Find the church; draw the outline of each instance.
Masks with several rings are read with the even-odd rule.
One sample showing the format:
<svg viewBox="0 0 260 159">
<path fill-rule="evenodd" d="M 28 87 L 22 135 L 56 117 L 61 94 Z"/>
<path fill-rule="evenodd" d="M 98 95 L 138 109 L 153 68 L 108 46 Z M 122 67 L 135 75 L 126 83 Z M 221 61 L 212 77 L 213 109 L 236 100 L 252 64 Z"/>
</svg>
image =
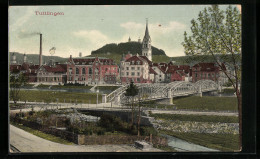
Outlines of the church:
<svg viewBox="0 0 260 159">
<path fill-rule="evenodd" d="M 137 55 L 133 55 L 129 53 L 124 57 L 122 57 L 120 64 L 120 75 L 122 84 L 129 83 L 132 81 L 136 83 L 153 83 L 155 78 L 157 74 L 151 66 L 152 66 L 152 53 L 151 38 L 149 34 L 148 25 L 148 21 L 146 21 L 146 25 L 145 34 L 143 38 L 142 45 L 142 52 L 140 56 L 137 52 Z"/>
</svg>

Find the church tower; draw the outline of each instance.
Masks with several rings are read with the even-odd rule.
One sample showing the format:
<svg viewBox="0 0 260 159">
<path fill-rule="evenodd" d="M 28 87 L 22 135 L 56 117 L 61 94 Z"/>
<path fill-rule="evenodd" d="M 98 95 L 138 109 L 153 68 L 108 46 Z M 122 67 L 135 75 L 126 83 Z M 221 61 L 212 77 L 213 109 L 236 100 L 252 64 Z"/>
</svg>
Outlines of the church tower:
<svg viewBox="0 0 260 159">
<path fill-rule="evenodd" d="M 17 62 L 16 61 L 16 57 L 14 53 L 13 52 L 11 60 L 11 64 L 16 64 Z"/>
<path fill-rule="evenodd" d="M 146 56 L 151 62 L 152 60 L 152 53 L 151 44 L 151 40 L 148 29 L 148 20 L 146 20 L 146 28 L 145 33 L 142 44 L 142 56 Z"/>
<path fill-rule="evenodd" d="M 23 59 L 23 63 L 26 63 L 27 61 L 27 57 L 25 53 L 24 54 Z"/>
</svg>

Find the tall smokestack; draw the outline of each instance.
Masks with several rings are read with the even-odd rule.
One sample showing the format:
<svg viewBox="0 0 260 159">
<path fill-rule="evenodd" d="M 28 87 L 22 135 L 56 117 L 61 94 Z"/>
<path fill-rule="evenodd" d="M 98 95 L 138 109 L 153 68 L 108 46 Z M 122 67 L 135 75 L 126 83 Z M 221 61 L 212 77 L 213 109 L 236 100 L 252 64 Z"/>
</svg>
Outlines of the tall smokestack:
<svg viewBox="0 0 260 159">
<path fill-rule="evenodd" d="M 39 66 L 43 65 L 42 64 L 42 34 L 40 34 L 40 48 L 39 61 Z"/>
</svg>

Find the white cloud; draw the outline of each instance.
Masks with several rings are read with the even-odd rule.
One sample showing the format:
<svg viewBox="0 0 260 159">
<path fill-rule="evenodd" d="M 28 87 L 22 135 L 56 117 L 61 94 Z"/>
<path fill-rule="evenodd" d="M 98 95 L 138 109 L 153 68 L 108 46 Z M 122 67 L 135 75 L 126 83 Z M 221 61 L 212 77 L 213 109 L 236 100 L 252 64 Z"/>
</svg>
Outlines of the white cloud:
<svg viewBox="0 0 260 159">
<path fill-rule="evenodd" d="M 72 33 L 72 34 L 77 37 L 84 38 L 85 40 L 89 40 L 93 43 L 99 42 L 103 42 L 108 41 L 108 37 L 99 31 L 97 30 L 81 30 L 77 31 Z"/>
<path fill-rule="evenodd" d="M 140 23 L 132 22 L 128 22 L 120 24 L 120 26 L 128 30 L 131 30 L 136 29 L 137 30 L 146 28 L 145 27 L 145 25 Z"/>
<path fill-rule="evenodd" d="M 108 43 L 111 43 L 111 40 L 105 35 L 101 32 L 97 30 L 80 30 L 78 31 L 72 32 L 72 34 L 73 36 L 84 39 L 86 43 L 85 43 L 83 47 L 85 53 L 85 50 L 89 55 L 91 51 L 92 51 L 99 48 Z M 82 39 L 78 39 L 80 40 Z"/>
<path fill-rule="evenodd" d="M 177 31 L 182 30 L 186 28 L 186 25 L 176 21 L 171 21 L 167 24 L 161 24 L 158 22 L 154 23 L 150 23 L 148 24 L 149 30 L 152 33 L 157 33 L 166 34 L 173 31 Z M 119 25 L 127 30 L 131 30 L 132 31 L 134 30 L 139 31 L 143 31 L 144 33 L 145 28 L 145 24 L 133 22 L 125 22 L 127 23 L 123 23 Z"/>
<path fill-rule="evenodd" d="M 40 7 L 33 6 L 35 7 L 27 7 L 26 11 L 23 15 L 23 16 L 16 20 L 15 21 L 11 26 L 10 24 L 10 30 L 13 31 L 17 30 L 19 28 L 31 18 L 31 16 L 35 15 L 35 10 L 36 10 Z M 22 8 L 11 7 L 9 10 L 10 14 L 9 12 L 10 16 L 17 16 L 16 13 L 16 11 L 14 10 L 18 9 L 18 10 Z"/>
<path fill-rule="evenodd" d="M 150 29 L 151 33 L 154 33 L 167 34 L 171 32 L 176 31 L 182 30 L 186 28 L 186 25 L 179 22 L 173 21 L 171 21 L 167 24 L 163 24 L 157 23 L 149 24 L 149 31 Z"/>
</svg>

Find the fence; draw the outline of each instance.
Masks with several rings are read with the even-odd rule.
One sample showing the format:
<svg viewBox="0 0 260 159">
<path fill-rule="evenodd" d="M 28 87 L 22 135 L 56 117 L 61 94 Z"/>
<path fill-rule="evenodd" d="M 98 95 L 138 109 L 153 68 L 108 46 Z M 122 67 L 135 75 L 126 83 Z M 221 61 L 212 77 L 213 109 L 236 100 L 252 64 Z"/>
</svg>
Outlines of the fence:
<svg viewBox="0 0 260 159">
<path fill-rule="evenodd" d="M 24 120 L 19 118 L 11 117 L 10 116 L 10 121 L 12 121 L 16 123 L 22 124 L 27 127 L 44 132 L 45 133 L 53 135 L 61 138 L 67 140 L 76 144 L 78 144 L 78 134 L 73 133 L 65 130 L 61 130 L 49 127 L 45 125 L 42 125 L 36 122 Z"/>
<path fill-rule="evenodd" d="M 152 142 L 153 145 L 157 145 L 166 146 L 168 143 L 166 138 L 157 136 L 153 137 L 145 136 L 139 136 L 110 135 L 90 135 L 92 136 L 82 134 L 78 134 L 70 132 L 65 130 L 61 130 L 43 125 L 40 124 L 36 122 L 24 120 L 20 118 L 12 117 L 10 117 L 10 121 L 12 121 L 16 123 L 22 124 L 27 127 L 44 132 L 45 133 L 50 134 L 80 145 L 94 145 L 115 144 L 133 144 L 135 141 L 140 140 L 144 140 L 148 142 Z"/>
</svg>

